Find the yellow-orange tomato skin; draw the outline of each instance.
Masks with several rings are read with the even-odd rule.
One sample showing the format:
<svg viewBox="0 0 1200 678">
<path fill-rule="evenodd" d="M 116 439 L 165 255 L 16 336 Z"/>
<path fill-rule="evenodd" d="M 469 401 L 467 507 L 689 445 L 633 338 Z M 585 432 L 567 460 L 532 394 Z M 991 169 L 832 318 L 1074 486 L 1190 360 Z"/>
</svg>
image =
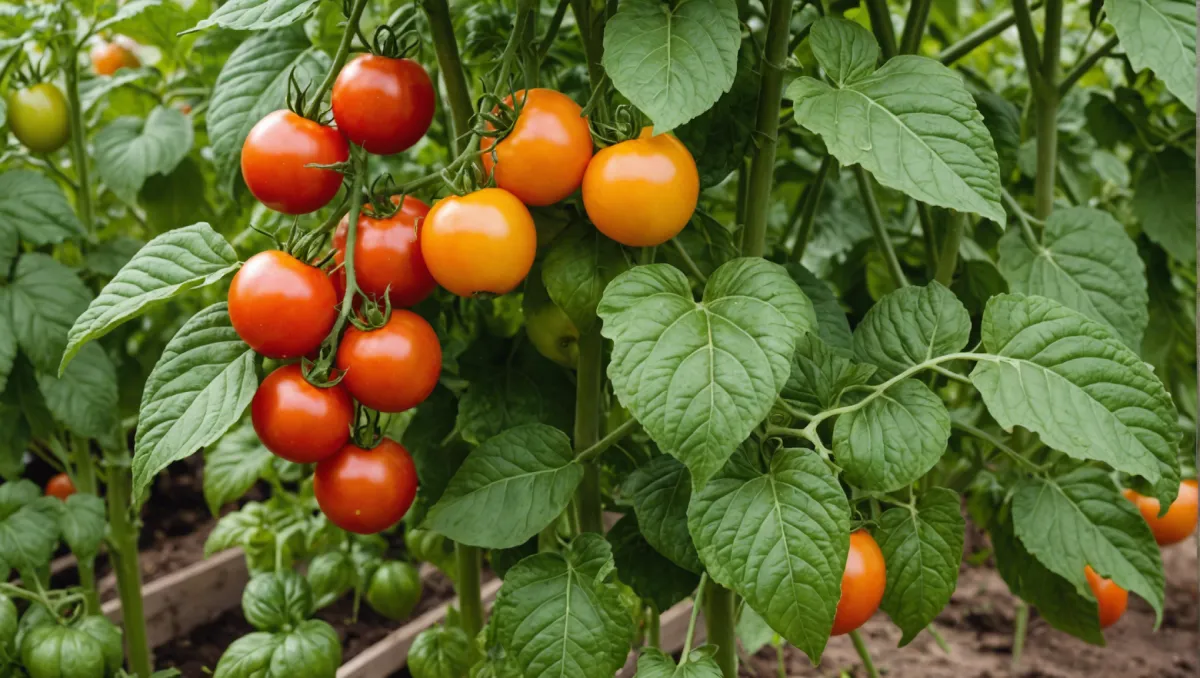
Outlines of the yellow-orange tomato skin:
<svg viewBox="0 0 1200 678">
<path fill-rule="evenodd" d="M 467 297 L 483 292 L 500 295 L 515 289 L 529 273 L 536 253 L 537 235 L 533 219 L 525 205 L 513 194 L 499 188 L 485 188 L 463 196 L 451 196 L 440 201 L 431 209 L 423 224 L 420 239 L 422 256 L 429 271 L 438 284 L 457 295 Z"/>
<path fill-rule="evenodd" d="M 1168 509 L 1166 514 L 1160 517 L 1160 502 L 1156 498 L 1144 496 L 1130 489 L 1124 490 L 1124 496 L 1134 503 L 1148 524 L 1159 546 L 1165 546 L 1179 543 L 1195 532 L 1198 518 L 1198 488 L 1196 480 L 1183 480 L 1180 486 L 1178 496 Z"/>
<path fill-rule="evenodd" d="M 850 547 L 842 583 L 842 591 L 838 604 L 831 635 L 836 636 L 851 632 L 863 625 L 877 610 L 884 594 L 886 583 L 886 571 L 883 553 L 873 538 L 866 530 L 858 530 L 850 535 Z"/>
<path fill-rule="evenodd" d="M 1098 601 L 1099 624 L 1101 628 L 1108 628 L 1118 621 L 1127 608 L 1128 592 L 1110 580 L 1102 577 L 1089 566 L 1085 566 L 1085 574 L 1089 585 Z"/>
<path fill-rule="evenodd" d="M 545 206 L 561 201 L 579 188 L 592 156 L 593 144 L 587 118 L 581 116 L 582 109 L 574 100 L 554 90 L 540 88 L 516 92 L 517 100 L 522 103 L 519 115 L 512 129 L 498 145 L 491 136 L 481 140 L 482 160 L 485 171 L 494 176 L 497 186 L 512 193 L 528 206 Z M 504 103 L 511 106 L 513 98 L 509 96 Z M 490 150 L 495 145 L 494 157 Z"/>
</svg>

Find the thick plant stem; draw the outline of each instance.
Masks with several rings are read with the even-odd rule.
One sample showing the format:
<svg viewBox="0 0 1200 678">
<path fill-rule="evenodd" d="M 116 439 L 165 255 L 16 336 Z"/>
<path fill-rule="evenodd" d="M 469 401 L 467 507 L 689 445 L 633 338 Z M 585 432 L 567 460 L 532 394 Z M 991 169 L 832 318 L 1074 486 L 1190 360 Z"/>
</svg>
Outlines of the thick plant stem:
<svg viewBox="0 0 1200 678">
<path fill-rule="evenodd" d="M 600 403 L 603 386 L 603 339 L 599 331 L 599 326 L 595 326 L 580 336 L 578 368 L 577 372 L 574 432 L 574 442 L 577 454 L 590 448 L 600 440 Z M 595 463 L 584 464 L 584 476 L 576 494 L 576 506 L 578 511 L 581 531 L 603 533 L 599 470 Z"/>
<path fill-rule="evenodd" d="M 83 122 L 83 112 L 80 100 L 78 83 L 79 73 L 78 54 L 73 46 L 66 55 L 66 63 L 64 68 L 68 102 L 69 128 L 72 161 L 76 176 L 76 212 L 87 233 L 91 234 L 94 223 L 86 144 L 86 132 Z"/>
<path fill-rule="evenodd" d="M 70 447 L 73 459 L 74 474 L 72 479 L 78 491 L 84 494 L 99 495 L 94 462 L 91 455 L 89 439 L 72 435 Z M 100 608 L 95 577 L 95 556 L 81 557 L 77 556 L 77 570 L 82 590 L 84 594 L 87 612 L 92 615 L 98 613 Z"/>
<path fill-rule="evenodd" d="M 603 29 L 604 17 L 593 13 L 591 0 L 570 0 L 573 14 L 582 39 L 585 51 L 590 84 L 593 88 L 597 87 L 605 76 L 602 65 L 603 43 Z"/>
<path fill-rule="evenodd" d="M 129 670 L 140 678 L 148 678 L 152 671 L 143 603 L 138 544 L 138 522 L 133 511 L 132 478 L 129 452 L 122 447 L 106 451 L 108 480 L 107 497 L 110 526 L 110 552 L 115 571 L 122 613 L 122 624 Z"/>
<path fill-rule="evenodd" d="M 933 0 L 912 0 L 899 47 L 899 54 L 916 54 L 919 50 L 921 40 L 924 35 Z"/>
<path fill-rule="evenodd" d="M 481 552 L 477 547 L 456 543 L 455 553 L 456 577 L 454 582 L 460 611 L 460 626 L 472 641 L 469 645 L 470 664 L 474 665 L 479 659 L 475 639 L 483 627 L 484 617 L 480 586 L 481 578 Z"/>
<path fill-rule="evenodd" d="M 459 146 L 470 128 L 473 111 L 472 98 L 459 52 L 447 0 L 422 0 L 422 5 L 427 15 L 440 70 L 446 89 L 454 125 L 452 150 L 457 153 L 462 150 Z"/>
<path fill-rule="evenodd" d="M 661 627 L 660 612 L 652 603 L 647 609 L 646 620 L 646 627 L 647 631 L 646 636 L 646 644 L 650 647 L 657 648 L 661 647 Z"/>
<path fill-rule="evenodd" d="M 867 9 L 873 31 L 880 45 L 884 60 L 889 59 L 897 54 L 897 46 L 891 21 L 891 15 L 886 0 L 866 0 Z"/>
<path fill-rule="evenodd" d="M 853 644 L 862 662 L 868 678 L 879 678 L 879 674 L 874 664 L 868 648 L 856 629 L 849 634 Z"/>
<path fill-rule="evenodd" d="M 330 90 L 348 58 L 361 16 L 368 0 L 356 0 L 353 5 L 340 43 L 330 68 L 309 101 L 303 113 L 304 117 L 315 120 L 320 112 L 325 94 Z"/>
<path fill-rule="evenodd" d="M 860 165 L 856 165 L 853 169 L 860 192 L 877 245 L 885 258 L 890 277 L 897 288 L 909 285 L 902 269 L 884 224 L 882 215 L 870 184 L 870 178 Z"/>
<path fill-rule="evenodd" d="M 714 658 L 721 670 L 724 678 L 738 678 L 738 658 L 735 629 L 736 623 L 736 601 L 734 593 L 720 586 L 710 579 L 707 583 L 704 595 L 703 607 L 707 634 L 706 643 L 718 646 Z"/>
<path fill-rule="evenodd" d="M 746 220 L 743 253 L 748 256 L 764 256 L 766 245 L 767 218 L 770 207 L 770 195 L 773 183 L 782 90 L 783 71 L 788 53 L 789 31 L 792 12 L 792 1 L 771 2 L 767 25 L 756 123 L 757 147 L 751 161 L 745 213 Z"/>
<path fill-rule="evenodd" d="M 819 205 L 827 178 L 836 161 L 832 155 L 825 155 L 814 179 L 804 194 L 803 202 L 789 254 L 789 260 L 798 262 L 802 260 L 814 224 L 816 211 Z"/>
<path fill-rule="evenodd" d="M 1063 0 L 1047 0 L 1045 8 L 1045 27 L 1040 74 L 1034 92 L 1037 111 L 1036 124 L 1037 146 L 1037 172 L 1035 178 L 1035 217 L 1045 219 L 1052 212 L 1057 173 L 1057 114 L 1059 95 L 1057 80 L 1060 63 L 1060 46 L 1063 10 Z"/>
<path fill-rule="evenodd" d="M 956 268 L 959 248 L 966 225 L 967 217 L 965 213 L 957 213 L 951 217 L 948 229 L 942 242 L 941 251 L 938 260 L 937 271 L 935 277 L 936 281 L 946 286 L 950 285 Z"/>
</svg>

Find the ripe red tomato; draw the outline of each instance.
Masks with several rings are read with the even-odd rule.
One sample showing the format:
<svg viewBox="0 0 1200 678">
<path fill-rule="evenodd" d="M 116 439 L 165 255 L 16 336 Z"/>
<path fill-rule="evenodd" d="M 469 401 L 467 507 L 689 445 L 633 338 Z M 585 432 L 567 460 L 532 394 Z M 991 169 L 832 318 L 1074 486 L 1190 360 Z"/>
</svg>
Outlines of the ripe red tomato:
<svg viewBox="0 0 1200 678">
<path fill-rule="evenodd" d="M 343 337 L 336 356 L 336 367 L 345 374 L 342 382 L 353 397 L 365 406 L 381 412 L 401 412 L 416 406 L 427 398 L 437 384 L 441 369 L 442 353 L 435 331 L 423 318 L 407 310 L 399 309 L 393 311 L 387 323 L 378 329 L 365 332 L 351 326 Z"/>
<path fill-rule="evenodd" d="M 394 307 L 410 307 L 425 299 L 437 286 L 421 254 L 419 230 L 421 222 L 430 209 L 422 201 L 406 195 L 403 207 L 389 218 L 377 219 L 367 213 L 360 214 L 356 238 L 354 265 L 357 286 L 367 295 L 381 300 L 386 292 Z M 348 215 L 337 227 L 333 239 L 336 262 L 341 265 L 344 261 L 348 228 Z"/>
<path fill-rule="evenodd" d="M 342 529 L 359 534 L 373 534 L 388 528 L 400 521 L 413 503 L 417 489 L 417 474 L 411 457 L 405 447 L 385 437 L 380 444 L 368 450 L 349 443 L 337 454 L 318 463 L 314 474 L 313 489 L 319 507 L 329 520 Z"/>
<path fill-rule="evenodd" d="M 241 159 L 242 175 L 251 193 L 266 206 L 282 213 L 295 215 L 310 213 L 329 203 L 337 193 L 342 183 L 342 174 L 333 170 L 305 167 L 309 164 L 332 164 L 346 161 L 349 157 L 349 144 L 338 130 L 304 118 L 288 110 L 278 110 L 267 115 L 252 128 L 243 145 Z"/>
<path fill-rule="evenodd" d="M 45 487 L 45 496 L 52 496 L 64 501 L 70 496 L 76 493 L 76 489 L 72 481 L 68 475 L 64 473 L 59 473 L 51 478 L 47 483 Z"/>
<path fill-rule="evenodd" d="M 605 236 L 626 245 L 637 247 L 655 246 L 673 238 L 685 227 L 695 210 L 699 193 L 699 177 L 694 159 L 685 146 L 670 134 L 652 135 L 652 128 L 646 127 L 638 138 L 624 141 L 599 151 L 588 166 L 583 181 L 583 200 L 589 218 Z"/>
<path fill-rule="evenodd" d="M 332 110 L 337 126 L 348 139 L 371 153 L 384 155 L 398 153 L 411 147 L 424 136 L 434 117 L 436 94 L 432 82 L 424 68 L 410 59 L 395 59 L 366 53 L 350 61 L 340 72 L 332 88 Z"/>
<path fill-rule="evenodd" d="M 7 99 L 7 116 L 9 128 L 17 139 L 32 152 L 51 153 L 62 147 L 70 137 L 67 100 L 61 91 L 53 83 L 43 82 L 12 92 Z"/>
<path fill-rule="evenodd" d="M 301 464 L 318 462 L 338 452 L 349 440 L 354 417 L 353 401 L 344 387 L 339 384 L 324 388 L 313 385 L 304 378 L 300 364 L 290 364 L 279 368 L 266 377 L 257 390 L 251 404 L 252 422 L 260 440 L 266 448 L 281 458 Z"/>
<path fill-rule="evenodd" d="M 581 116 L 582 108 L 565 94 L 549 89 L 520 90 L 515 95 L 524 102 L 511 132 L 495 147 L 495 161 L 489 151 L 495 143 L 495 138 L 486 137 L 481 140 L 482 159 L 485 172 L 494 173 L 496 185 L 512 193 L 527 205 L 542 206 L 553 204 L 565 198 L 578 189 L 592 156 L 593 144 L 587 118 Z M 512 105 L 511 95 L 505 102 Z"/>
<path fill-rule="evenodd" d="M 1198 489 L 1196 480 L 1184 480 L 1181 484 L 1177 498 L 1170 506 L 1164 516 L 1159 517 L 1160 503 L 1156 498 L 1144 496 L 1130 489 L 1124 490 L 1124 496 L 1135 504 L 1147 522 L 1157 543 L 1161 546 L 1171 545 L 1182 541 L 1195 532 L 1197 524 L 1198 510 Z"/>
<path fill-rule="evenodd" d="M 94 73 L 101 76 L 111 76 L 118 70 L 122 68 L 137 68 L 142 64 L 137 56 L 124 45 L 115 42 L 100 42 L 91 49 L 90 56 Z"/>
<path fill-rule="evenodd" d="M 1089 566 L 1085 566 L 1085 574 L 1089 585 L 1098 602 L 1099 623 L 1101 628 L 1106 628 L 1116 623 L 1126 610 L 1128 599 L 1128 592 L 1110 580 L 1102 577 Z"/>
<path fill-rule="evenodd" d="M 252 256 L 235 275 L 229 288 L 229 312 L 233 327 L 241 338 L 257 352 L 270 358 L 285 359 L 306 355 L 318 348 L 333 327 L 337 314 L 337 299 L 332 280 L 324 272 L 281 251 L 269 250 Z"/>
<path fill-rule="evenodd" d="M 886 582 L 886 572 L 883 554 L 873 537 L 864 529 L 850 534 L 850 547 L 845 570 L 842 580 L 842 589 L 831 634 L 835 636 L 846 634 L 862 626 L 878 609 L 884 593 Z"/>
<path fill-rule="evenodd" d="M 480 292 L 504 294 L 514 289 L 528 274 L 536 254 L 537 234 L 533 219 L 525 205 L 512 194 L 502 189 L 487 188 L 462 196 L 447 197 L 436 204 L 427 217 L 421 229 L 421 250 L 429 270 L 438 284 L 457 295 L 468 297 Z"/>
</svg>

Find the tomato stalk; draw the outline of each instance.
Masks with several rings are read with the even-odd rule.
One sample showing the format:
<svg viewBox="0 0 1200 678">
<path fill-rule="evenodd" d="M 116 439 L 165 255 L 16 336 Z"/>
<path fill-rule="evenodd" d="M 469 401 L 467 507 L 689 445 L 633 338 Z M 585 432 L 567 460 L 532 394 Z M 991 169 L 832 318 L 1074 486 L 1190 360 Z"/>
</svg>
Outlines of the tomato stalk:
<svg viewBox="0 0 1200 678">
<path fill-rule="evenodd" d="M 458 599 L 460 616 L 460 626 L 472 641 L 469 645 L 469 664 L 473 666 L 481 659 L 474 641 L 483 627 L 484 621 L 484 614 L 481 593 L 481 551 L 477 548 L 456 542 L 455 549 L 455 561 L 456 569 L 454 583 Z"/>
<path fill-rule="evenodd" d="M 602 65 L 603 43 L 603 31 L 605 18 L 602 13 L 593 13 L 591 0 L 570 0 L 573 12 L 585 50 L 589 79 L 593 88 L 597 87 L 606 75 Z"/>
<path fill-rule="evenodd" d="M 1081 60 L 1062 80 L 1058 86 L 1059 97 L 1063 97 L 1075 83 L 1103 58 L 1110 54 L 1119 42 L 1118 38 L 1114 35 L 1094 51 Z"/>
<path fill-rule="evenodd" d="M 321 108 L 325 94 L 329 91 L 347 59 L 355 36 L 357 32 L 360 19 L 368 0 L 355 0 L 353 5 L 339 46 L 329 70 L 313 95 L 302 114 L 305 118 L 316 120 Z"/>
<path fill-rule="evenodd" d="M 73 457 L 74 473 L 72 479 L 78 491 L 85 494 L 99 495 L 94 463 L 90 453 L 90 445 L 88 439 L 78 436 L 71 436 L 70 447 Z M 96 614 L 100 609 L 95 576 L 95 556 L 89 557 L 77 557 L 77 569 L 86 604 L 86 609 L 89 614 Z"/>
<path fill-rule="evenodd" d="M 938 282 L 946 286 L 950 286 L 957 262 L 958 251 L 964 231 L 966 227 L 967 217 L 966 213 L 956 213 L 951 216 L 949 226 L 942 241 L 941 250 L 938 260 L 935 278 Z"/>
<path fill-rule="evenodd" d="M 874 664 L 868 648 L 857 630 L 849 632 L 850 637 L 855 648 L 862 662 L 868 678 L 879 678 L 879 674 Z"/>
<path fill-rule="evenodd" d="M 86 133 L 83 121 L 83 113 L 80 99 L 78 82 L 79 78 L 79 60 L 77 46 L 73 43 L 66 50 L 64 72 L 68 105 L 68 120 L 72 162 L 75 168 L 76 210 L 86 232 L 91 235 L 94 223 L 93 210 L 87 160 Z"/>
<path fill-rule="evenodd" d="M 139 525 L 133 510 L 130 454 L 124 445 L 105 451 L 108 477 L 107 497 L 110 529 L 109 548 L 114 567 L 121 606 L 125 645 L 130 671 L 140 678 L 149 678 L 152 672 L 142 595 L 142 581 L 139 561 L 138 540 Z"/>
<path fill-rule="evenodd" d="M 853 170 L 876 243 L 885 259 L 892 282 L 898 288 L 907 286 L 908 282 L 902 269 L 887 231 L 867 173 L 860 165 L 855 165 Z"/>
<path fill-rule="evenodd" d="M 872 29 L 879 43 L 884 61 L 888 60 L 897 54 L 897 47 L 890 13 L 886 0 L 865 0 Z"/>
<path fill-rule="evenodd" d="M 736 599 L 733 592 L 722 587 L 710 579 L 706 582 L 703 594 L 703 606 L 707 634 L 706 643 L 717 646 L 717 650 L 713 658 L 720 668 L 725 678 L 738 678 L 738 659 L 736 639 Z"/>
<path fill-rule="evenodd" d="M 913 0 L 910 6 L 910 10 L 905 23 L 899 50 L 903 54 L 918 54 L 921 40 L 924 35 L 932 3 L 932 0 Z"/>
<path fill-rule="evenodd" d="M 646 609 L 646 644 L 650 647 L 657 648 L 661 648 L 661 623 L 660 612 L 652 602 Z"/>
<path fill-rule="evenodd" d="M 449 8 L 446 0 L 422 0 L 421 4 L 429 20 L 435 50 L 450 106 L 453 123 L 454 121 L 451 148 L 456 152 L 462 151 L 459 147 L 460 140 L 471 127 L 471 119 L 473 112 L 472 96 L 469 88 L 456 41 Z"/>
<path fill-rule="evenodd" d="M 942 51 L 937 58 L 944 64 L 948 66 L 964 57 L 983 44 L 996 37 L 1015 24 L 1017 20 L 1016 14 L 1012 9 L 1002 12 L 992 19 Z M 1038 0 L 1030 5 L 1031 10 L 1039 9 L 1042 5 L 1042 0 Z"/>
<path fill-rule="evenodd" d="M 580 335 L 574 429 L 574 442 L 578 455 L 594 445 L 600 440 L 600 408 L 603 389 L 603 341 L 598 325 Z M 602 511 L 599 470 L 595 463 L 584 463 L 584 476 L 576 494 L 576 503 L 581 531 L 603 533 Z"/>
<path fill-rule="evenodd" d="M 1027 633 L 1027 627 L 1029 616 L 1029 606 L 1021 599 L 1016 600 L 1013 642 L 1011 661 L 1011 668 L 1015 674 L 1022 656 Z"/>
</svg>

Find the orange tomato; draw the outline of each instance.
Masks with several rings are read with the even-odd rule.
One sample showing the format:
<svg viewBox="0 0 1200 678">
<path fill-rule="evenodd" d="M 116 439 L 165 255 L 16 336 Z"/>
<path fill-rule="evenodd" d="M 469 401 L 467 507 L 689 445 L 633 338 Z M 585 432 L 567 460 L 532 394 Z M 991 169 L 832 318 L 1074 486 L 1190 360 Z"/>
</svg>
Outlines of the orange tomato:
<svg viewBox="0 0 1200 678">
<path fill-rule="evenodd" d="M 1171 545 L 1182 541 L 1196 531 L 1198 512 L 1198 489 L 1196 480 L 1185 480 L 1181 483 L 1178 495 L 1165 514 L 1160 517 L 1160 502 L 1156 498 L 1144 496 L 1130 489 L 1124 490 L 1124 496 L 1134 503 L 1147 522 L 1157 543 L 1162 546 Z"/>
<path fill-rule="evenodd" d="M 527 205 L 542 206 L 553 204 L 567 197 L 579 188 L 592 155 L 593 143 L 587 119 L 581 116 L 582 108 L 570 98 L 554 90 L 540 88 L 515 92 L 522 105 L 518 117 L 510 132 L 498 145 L 491 136 L 481 140 L 482 160 L 485 172 L 494 176 L 497 186 L 510 192 Z M 511 106 L 513 99 L 511 95 L 505 102 Z M 489 150 L 494 146 L 495 159 Z"/>
<path fill-rule="evenodd" d="M 862 626 L 877 610 L 884 594 L 886 582 L 886 569 L 883 555 L 877 543 L 866 530 L 858 530 L 850 535 L 850 547 L 845 570 L 842 580 L 842 589 L 831 633 L 834 636 L 846 634 Z"/>
<path fill-rule="evenodd" d="M 118 70 L 122 68 L 137 68 L 142 64 L 137 56 L 125 46 L 115 41 L 113 42 L 100 42 L 91 49 L 90 54 L 93 70 L 97 75 L 106 76 L 111 76 Z"/>
<path fill-rule="evenodd" d="M 483 292 L 500 295 L 511 291 L 527 276 L 533 263 L 537 245 L 537 234 L 533 219 L 525 205 L 510 192 L 496 188 L 486 188 L 461 197 L 451 196 L 437 203 L 430 211 L 421 228 L 421 251 L 426 265 L 438 284 L 457 295 L 467 297 Z"/>
<path fill-rule="evenodd" d="M 64 501 L 71 495 L 76 494 L 76 489 L 72 481 L 68 475 L 64 473 L 59 473 L 51 478 L 47 483 L 45 489 L 45 496 L 52 496 Z"/>
<path fill-rule="evenodd" d="M 1098 601 L 1099 624 L 1102 629 L 1113 625 L 1124 613 L 1127 607 L 1128 597 L 1127 591 L 1108 579 L 1102 577 L 1089 566 L 1085 566 L 1085 574 L 1089 585 Z"/>
</svg>

